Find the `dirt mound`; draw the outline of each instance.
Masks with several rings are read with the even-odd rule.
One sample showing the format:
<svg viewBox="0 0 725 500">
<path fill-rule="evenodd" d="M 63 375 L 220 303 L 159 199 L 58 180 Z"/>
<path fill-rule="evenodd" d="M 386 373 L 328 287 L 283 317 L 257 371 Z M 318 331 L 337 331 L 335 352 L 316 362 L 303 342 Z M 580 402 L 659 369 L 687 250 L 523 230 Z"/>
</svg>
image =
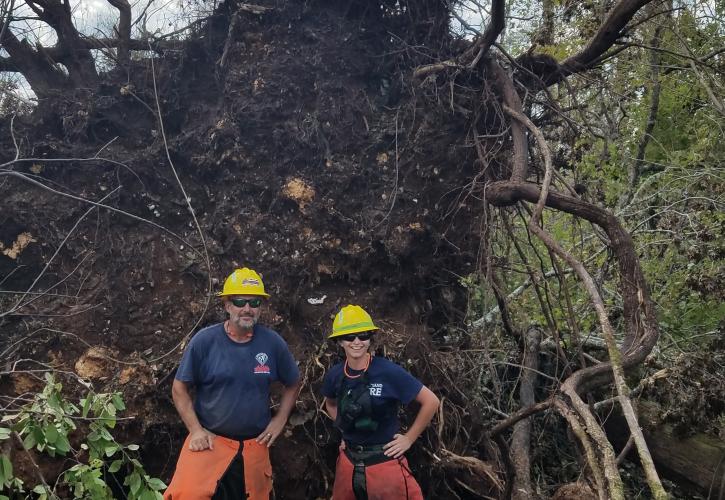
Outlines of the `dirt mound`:
<svg viewBox="0 0 725 500">
<path fill-rule="evenodd" d="M 168 397 L 170 379 L 188 333 L 222 318 L 212 294 L 228 271 L 243 264 L 261 271 L 274 299 L 263 320 L 285 336 L 302 366 L 305 386 L 287 437 L 274 452 L 280 468 L 276 486 L 279 498 L 312 498 L 325 495 L 330 484 L 310 482 L 309 477 L 331 478 L 337 439 L 319 410 L 318 385 L 334 354 L 324 341 L 332 315 L 339 306 L 354 302 L 370 308 L 383 326 L 390 353 L 403 359 L 420 357 L 429 342 L 443 342 L 442 325 L 463 322 L 467 297 L 458 280 L 475 268 L 482 201 L 469 197 L 474 152 L 450 141 L 450 132 L 461 132 L 449 109 L 417 98 L 407 79 L 416 59 L 398 51 L 396 37 L 438 36 L 431 26 L 424 35 L 414 20 L 405 24 L 392 15 L 385 23 L 352 3 L 346 11 L 334 3 L 311 7 L 290 2 L 262 14 L 243 12 L 235 30 L 229 31 L 230 8 L 225 4 L 186 49 L 157 61 L 139 60 L 130 80 L 109 73 L 99 95 L 68 94 L 44 104 L 32 115 L 1 127 L 3 157 L 14 157 L 16 138 L 23 156 L 38 159 L 18 165 L 19 173 L 43 172 L 46 188 L 10 176 L 0 187 L 4 201 L 0 222 L 0 272 L 3 289 L 22 293 L 0 296 L 3 331 L 0 348 L 9 359 L 31 358 L 90 380 L 98 390 L 124 391 L 131 414 L 139 417 L 126 431 L 145 438 L 144 454 L 151 472 L 168 479 L 184 431 Z M 155 116 L 157 101 L 163 115 L 163 129 Z"/>
</svg>

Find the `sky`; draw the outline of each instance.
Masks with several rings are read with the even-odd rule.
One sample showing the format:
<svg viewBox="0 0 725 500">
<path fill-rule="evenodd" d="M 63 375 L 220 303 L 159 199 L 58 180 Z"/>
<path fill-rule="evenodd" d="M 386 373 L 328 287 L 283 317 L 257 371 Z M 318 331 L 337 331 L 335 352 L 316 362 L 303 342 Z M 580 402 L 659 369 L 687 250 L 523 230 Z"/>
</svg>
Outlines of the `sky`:
<svg viewBox="0 0 725 500">
<path fill-rule="evenodd" d="M 133 36 L 137 36 L 140 29 L 157 35 L 172 32 L 188 22 L 182 16 L 182 0 L 134 0 L 131 4 L 132 10 Z M 111 37 L 119 16 L 118 10 L 105 0 L 71 0 L 74 26 L 85 36 Z M 55 32 L 46 24 L 32 19 L 23 19 L 13 23 L 12 28 L 18 38 L 26 38 L 32 45 L 38 42 L 45 46 L 52 46 L 56 40 Z M 36 98 L 22 75 L 16 73 L 6 75 L 17 80 L 19 87 L 18 95 L 24 99 L 32 101 Z M 20 18 L 35 18 L 35 13 L 21 0 L 16 0 L 14 16 Z M 0 55 L 7 56 L 6 52 L 0 49 Z"/>
</svg>

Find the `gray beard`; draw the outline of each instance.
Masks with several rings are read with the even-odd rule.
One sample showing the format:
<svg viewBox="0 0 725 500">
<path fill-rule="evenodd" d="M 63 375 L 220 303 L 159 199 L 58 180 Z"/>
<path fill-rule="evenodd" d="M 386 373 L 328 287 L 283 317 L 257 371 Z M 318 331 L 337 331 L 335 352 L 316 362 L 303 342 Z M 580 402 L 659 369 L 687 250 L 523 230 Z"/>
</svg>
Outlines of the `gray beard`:
<svg viewBox="0 0 725 500">
<path fill-rule="evenodd" d="M 241 318 L 237 318 L 233 321 L 237 328 L 243 332 L 248 332 L 253 330 L 254 325 L 256 325 L 259 319 L 255 318 L 249 318 L 252 319 L 252 324 L 251 326 L 247 326 L 249 321 L 245 320 L 247 319 L 243 320 Z"/>
</svg>

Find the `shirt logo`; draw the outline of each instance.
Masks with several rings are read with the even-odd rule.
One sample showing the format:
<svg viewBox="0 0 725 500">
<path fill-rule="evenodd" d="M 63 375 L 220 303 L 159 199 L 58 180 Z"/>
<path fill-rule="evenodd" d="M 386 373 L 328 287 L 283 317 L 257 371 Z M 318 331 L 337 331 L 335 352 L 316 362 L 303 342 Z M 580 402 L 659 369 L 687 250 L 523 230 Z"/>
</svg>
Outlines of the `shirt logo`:
<svg viewBox="0 0 725 500">
<path fill-rule="evenodd" d="M 382 396 L 383 383 L 371 383 L 369 386 L 369 392 L 370 396 L 375 396 L 379 397 Z"/>
<path fill-rule="evenodd" d="M 270 368 L 265 363 L 269 360 L 267 353 L 259 353 L 255 355 L 255 360 L 259 363 L 254 369 L 255 374 L 270 374 Z"/>
</svg>

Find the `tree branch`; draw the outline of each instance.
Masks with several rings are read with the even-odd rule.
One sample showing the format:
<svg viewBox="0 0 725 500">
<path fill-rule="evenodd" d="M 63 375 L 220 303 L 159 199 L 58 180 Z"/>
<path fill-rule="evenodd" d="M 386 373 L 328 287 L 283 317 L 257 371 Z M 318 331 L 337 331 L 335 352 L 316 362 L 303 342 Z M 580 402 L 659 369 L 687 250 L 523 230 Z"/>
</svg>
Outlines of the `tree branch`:
<svg viewBox="0 0 725 500">
<path fill-rule="evenodd" d="M 130 61 L 129 46 L 131 35 L 131 7 L 128 0 L 107 0 L 111 5 L 118 9 L 119 13 L 119 22 L 116 30 L 119 36 L 118 53 L 118 63 L 126 67 Z"/>
<path fill-rule="evenodd" d="M 612 9 L 596 33 L 589 41 L 584 49 L 561 62 L 557 67 L 543 66 L 539 68 L 532 68 L 532 71 L 548 85 L 552 85 L 561 81 L 573 74 L 582 72 L 592 68 L 600 59 L 615 43 L 622 35 L 624 30 L 628 23 L 640 9 L 653 0 L 620 0 Z M 524 55 L 530 57 L 528 53 Z"/>
<path fill-rule="evenodd" d="M 513 145 L 512 172 L 511 179 L 515 181 L 525 181 L 528 174 L 528 143 L 524 128 L 518 120 L 511 121 L 511 133 Z M 502 96 L 504 106 L 520 114 L 522 113 L 522 104 L 519 96 L 514 87 L 511 78 L 495 60 L 491 59 L 488 66 L 493 74 L 495 84 Z"/>
<path fill-rule="evenodd" d="M 561 62 L 560 74 L 564 77 L 591 68 L 590 63 L 610 48 L 621 35 L 627 24 L 640 9 L 653 0 L 620 0 L 613 8 L 594 36 L 583 50 Z"/>
<path fill-rule="evenodd" d="M 461 54 L 457 58 L 419 67 L 413 73 L 413 78 L 423 78 L 431 74 L 439 72 L 447 68 L 461 68 L 466 66 L 470 69 L 475 67 L 493 44 L 505 27 L 505 0 L 493 0 L 492 4 L 490 21 L 483 34 L 481 35 Z M 465 61 L 474 56 L 470 63 L 466 64 Z"/>
</svg>

